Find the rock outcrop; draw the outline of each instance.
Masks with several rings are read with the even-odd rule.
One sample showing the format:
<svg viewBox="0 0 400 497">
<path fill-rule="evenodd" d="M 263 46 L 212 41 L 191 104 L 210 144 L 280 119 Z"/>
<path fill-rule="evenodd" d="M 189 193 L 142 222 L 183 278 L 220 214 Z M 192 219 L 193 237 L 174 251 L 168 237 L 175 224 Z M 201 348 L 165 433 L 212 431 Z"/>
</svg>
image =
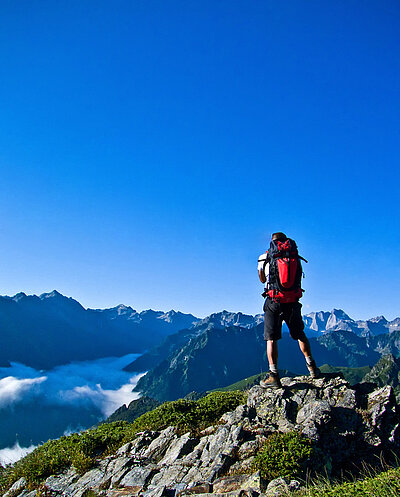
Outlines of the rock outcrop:
<svg viewBox="0 0 400 497">
<path fill-rule="evenodd" d="M 44 495 L 52 496 L 83 497 L 96 494 L 108 497 L 128 496 L 159 497 L 163 496 L 178 497 L 195 494 L 201 494 L 206 497 L 212 494 L 255 497 L 262 493 L 269 496 L 282 494 L 289 489 L 299 488 L 299 482 L 279 478 L 270 482 L 264 481 L 259 472 L 254 473 L 252 465 L 255 455 L 270 434 L 278 432 L 298 431 L 312 439 L 320 455 L 319 460 L 322 469 L 333 472 L 359 464 L 384 451 L 397 450 L 400 442 L 399 409 L 391 386 L 375 388 L 369 384 L 362 384 L 352 387 L 340 376 L 328 376 L 314 380 L 307 377 L 282 378 L 283 389 L 263 389 L 257 386 L 250 390 L 247 403 L 222 416 L 219 423 L 200 432 L 179 434 L 174 426 L 159 432 L 146 431 L 137 435 L 135 439 L 121 447 L 116 453 L 98 460 L 95 467 L 81 476 L 71 467 L 63 473 L 49 477 L 44 484 Z M 24 482 L 18 481 L 12 491 L 14 496 L 35 497 L 36 491 L 24 490 Z"/>
</svg>

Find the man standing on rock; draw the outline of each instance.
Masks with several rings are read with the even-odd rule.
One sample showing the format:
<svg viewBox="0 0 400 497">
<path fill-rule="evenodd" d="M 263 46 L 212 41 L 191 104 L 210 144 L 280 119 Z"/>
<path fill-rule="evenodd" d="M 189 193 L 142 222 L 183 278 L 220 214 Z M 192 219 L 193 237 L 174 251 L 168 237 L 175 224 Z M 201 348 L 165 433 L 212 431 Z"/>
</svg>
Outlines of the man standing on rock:
<svg viewBox="0 0 400 497">
<path fill-rule="evenodd" d="M 300 349 L 305 356 L 306 364 L 312 378 L 316 378 L 321 374 L 312 356 L 309 342 L 304 332 L 304 324 L 301 313 L 302 304 L 298 301 L 302 296 L 301 282 L 302 274 L 301 260 L 305 260 L 298 253 L 296 243 L 280 231 L 272 235 L 269 251 L 259 256 L 258 267 L 259 280 L 266 285 L 263 295 L 266 299 L 264 305 L 264 338 L 267 343 L 267 354 L 270 370 L 266 379 L 260 382 L 260 386 L 280 388 L 281 384 L 277 366 L 278 360 L 278 341 L 281 337 L 282 331 L 282 321 L 286 322 L 292 339 L 298 340 Z"/>
</svg>

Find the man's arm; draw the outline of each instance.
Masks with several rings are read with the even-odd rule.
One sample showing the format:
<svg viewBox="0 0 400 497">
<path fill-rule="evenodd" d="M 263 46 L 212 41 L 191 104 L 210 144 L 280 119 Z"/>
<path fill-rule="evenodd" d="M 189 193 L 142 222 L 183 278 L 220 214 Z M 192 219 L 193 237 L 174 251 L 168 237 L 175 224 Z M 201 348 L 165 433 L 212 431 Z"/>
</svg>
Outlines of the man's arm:
<svg viewBox="0 0 400 497">
<path fill-rule="evenodd" d="M 258 273 L 261 283 L 266 283 L 267 279 L 265 273 L 265 269 L 268 259 L 268 255 L 269 254 L 265 253 L 261 255 L 258 260 Z"/>
</svg>

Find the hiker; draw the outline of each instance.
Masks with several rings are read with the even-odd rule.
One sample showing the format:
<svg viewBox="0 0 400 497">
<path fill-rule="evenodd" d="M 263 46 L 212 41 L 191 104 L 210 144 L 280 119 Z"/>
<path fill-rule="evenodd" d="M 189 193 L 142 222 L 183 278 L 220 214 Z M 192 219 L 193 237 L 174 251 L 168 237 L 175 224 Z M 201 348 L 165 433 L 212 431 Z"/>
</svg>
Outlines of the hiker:
<svg viewBox="0 0 400 497">
<path fill-rule="evenodd" d="M 301 351 L 305 355 L 306 364 L 312 378 L 316 378 L 321 374 L 312 356 L 309 342 L 304 332 L 304 324 L 301 313 L 302 304 L 298 301 L 302 297 L 301 280 L 303 274 L 301 260 L 308 262 L 298 255 L 296 243 L 281 232 L 272 234 L 269 250 L 258 258 L 258 272 L 260 281 L 266 285 L 263 295 L 266 299 L 264 303 L 264 338 L 267 343 L 267 356 L 269 364 L 269 375 L 259 383 L 263 388 L 272 387 L 278 388 L 282 386 L 278 371 L 278 341 L 281 337 L 282 331 L 282 321 L 286 321 L 290 334 L 293 339 L 297 340 Z"/>
</svg>

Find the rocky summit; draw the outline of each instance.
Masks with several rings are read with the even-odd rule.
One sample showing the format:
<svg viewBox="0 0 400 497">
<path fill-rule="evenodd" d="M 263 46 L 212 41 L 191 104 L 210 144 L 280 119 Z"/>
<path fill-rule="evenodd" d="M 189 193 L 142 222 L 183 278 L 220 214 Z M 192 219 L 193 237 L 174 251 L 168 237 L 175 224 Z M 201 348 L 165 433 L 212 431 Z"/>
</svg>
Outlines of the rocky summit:
<svg viewBox="0 0 400 497">
<path fill-rule="evenodd" d="M 129 496 L 157 497 L 166 496 L 175 497 L 196 494 L 206 496 L 223 494 L 232 497 L 240 494 L 255 497 L 261 494 L 268 496 L 282 495 L 289 489 L 299 488 L 299 481 L 281 478 L 265 479 L 263 473 L 254 469 L 253 461 L 260 449 L 274 434 L 299 432 L 310 440 L 318 455 L 318 470 L 334 475 L 344 470 L 359 467 L 363 461 L 372 461 L 376 456 L 398 450 L 400 439 L 399 408 L 391 386 L 377 387 L 370 382 L 352 386 L 340 376 L 326 375 L 314 380 L 304 376 L 282 379 L 282 389 L 266 389 L 256 386 L 249 391 L 247 403 L 223 415 L 217 424 L 197 433 L 179 433 L 175 427 L 169 427 L 160 432 L 150 431 L 142 432 L 112 455 L 97 459 L 95 467 L 82 475 L 71 468 L 60 474 L 50 476 L 44 483 L 41 495 L 80 497 L 98 495 L 110 497 Z M 15 483 L 5 496 L 35 497 L 36 491 L 25 489 L 25 481 L 21 479 Z"/>
</svg>

